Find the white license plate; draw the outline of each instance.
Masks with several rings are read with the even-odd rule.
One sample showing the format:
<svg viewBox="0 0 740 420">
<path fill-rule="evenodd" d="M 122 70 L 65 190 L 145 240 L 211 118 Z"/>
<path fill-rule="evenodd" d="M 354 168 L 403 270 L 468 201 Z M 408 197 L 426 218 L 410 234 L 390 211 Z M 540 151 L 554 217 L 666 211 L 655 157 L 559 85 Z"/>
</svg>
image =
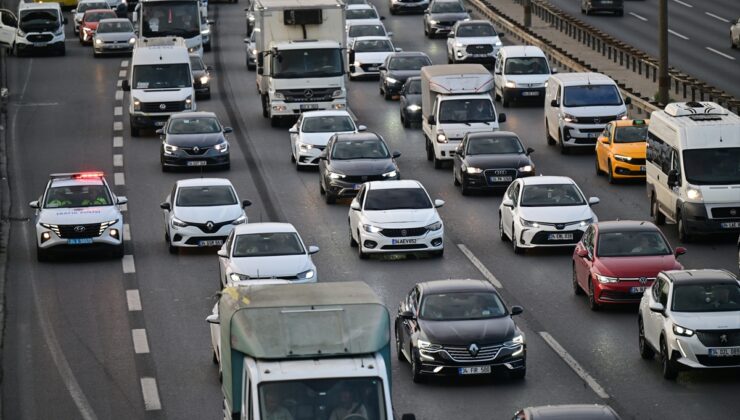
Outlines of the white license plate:
<svg viewBox="0 0 740 420">
<path fill-rule="evenodd" d="M 397 245 L 403 245 L 416 244 L 418 240 L 414 239 L 392 239 L 392 244 Z"/>
<path fill-rule="evenodd" d="M 493 176 L 489 178 L 491 182 L 510 182 L 514 179 L 510 176 Z"/>
<path fill-rule="evenodd" d="M 522 96 L 539 96 L 540 94 L 540 92 L 538 91 L 524 91 L 523 93 L 522 91 Z"/>
<path fill-rule="evenodd" d="M 314 110 L 319 108 L 319 104 L 301 104 L 300 107 L 301 110 Z"/>
<path fill-rule="evenodd" d="M 188 161 L 187 164 L 187 166 L 205 166 L 207 165 L 207 161 Z"/>
<path fill-rule="evenodd" d="M 630 293 L 633 294 L 643 294 L 647 287 L 643 286 L 639 286 L 637 287 L 631 287 L 630 289 Z"/>
<path fill-rule="evenodd" d="M 473 366 L 469 367 L 464 367 L 458 368 L 459 375 L 464 375 L 487 374 L 491 374 L 491 366 Z"/>
<path fill-rule="evenodd" d="M 202 240 L 197 243 L 201 247 L 208 247 L 219 246 L 223 245 L 223 240 L 218 239 L 220 240 Z"/>
<path fill-rule="evenodd" d="M 573 240 L 573 234 L 571 233 L 553 233 L 548 235 L 548 240 Z"/>
<path fill-rule="evenodd" d="M 726 229 L 733 228 L 740 228 L 740 222 L 724 222 L 720 224 L 722 228 L 728 228 Z"/>
<path fill-rule="evenodd" d="M 588 138 L 597 138 L 599 134 L 600 133 L 588 133 Z"/>
<path fill-rule="evenodd" d="M 740 347 L 731 347 L 727 348 L 709 348 L 708 351 L 709 356 L 714 357 L 725 357 L 740 356 Z"/>
<path fill-rule="evenodd" d="M 33 43 L 33 46 L 36 47 L 45 47 L 48 45 L 45 43 Z"/>
<path fill-rule="evenodd" d="M 75 239 L 68 239 L 67 242 L 70 245 L 75 245 L 90 244 L 94 243 L 92 238 L 77 238 Z"/>
<path fill-rule="evenodd" d="M 157 127 L 163 127 L 165 125 L 165 121 L 155 121 L 154 124 Z"/>
<path fill-rule="evenodd" d="M 374 67 L 375 66 L 371 67 L 368 67 L 368 71 L 378 71 L 378 67 Z"/>
</svg>

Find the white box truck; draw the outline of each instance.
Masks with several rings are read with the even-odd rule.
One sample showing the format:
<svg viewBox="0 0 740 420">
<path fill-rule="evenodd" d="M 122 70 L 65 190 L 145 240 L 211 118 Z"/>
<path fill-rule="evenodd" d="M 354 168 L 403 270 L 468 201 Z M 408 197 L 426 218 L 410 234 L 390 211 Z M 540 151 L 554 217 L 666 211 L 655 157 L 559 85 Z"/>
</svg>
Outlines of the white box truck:
<svg viewBox="0 0 740 420">
<path fill-rule="evenodd" d="M 346 71 L 343 52 L 346 46 L 344 3 L 340 0 L 255 0 L 254 12 L 255 18 L 255 44 L 257 52 L 257 85 L 261 98 L 264 116 L 270 118 L 274 126 L 283 118 L 294 119 L 304 111 L 346 109 L 347 97 L 345 77 Z"/>
<path fill-rule="evenodd" d="M 505 114 L 497 114 L 491 93 L 494 87 L 494 79 L 490 72 L 480 64 L 453 64 L 451 65 L 436 65 L 423 67 L 421 72 L 422 84 L 422 128 L 425 136 L 427 159 L 434 162 L 434 168 L 441 168 L 445 160 L 453 160 L 456 149 L 465 134 L 471 132 L 495 131 L 506 118 Z"/>
<path fill-rule="evenodd" d="M 345 419 L 392 420 L 390 342 L 390 318 L 387 310 L 374 292 L 364 282 L 333 282 L 306 284 L 265 284 L 224 288 L 220 297 L 217 314 L 210 315 L 206 321 L 219 326 L 211 331 L 217 334 L 222 372 L 223 410 L 224 420 L 242 419 L 261 420 L 276 418 L 309 419 L 341 418 Z M 414 416 L 406 413 L 403 420 L 413 420 Z"/>
</svg>

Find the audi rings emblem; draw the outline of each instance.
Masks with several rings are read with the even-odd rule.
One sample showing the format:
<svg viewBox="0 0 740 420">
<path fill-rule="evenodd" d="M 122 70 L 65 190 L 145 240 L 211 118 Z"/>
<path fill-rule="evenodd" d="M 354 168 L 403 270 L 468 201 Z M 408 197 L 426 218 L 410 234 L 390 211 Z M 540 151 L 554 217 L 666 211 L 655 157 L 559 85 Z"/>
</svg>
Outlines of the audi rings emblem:
<svg viewBox="0 0 740 420">
<path fill-rule="evenodd" d="M 75 232 L 80 233 L 84 232 L 86 230 L 85 226 L 75 226 L 74 229 Z"/>
<path fill-rule="evenodd" d="M 167 106 L 165 103 L 161 103 L 159 106 L 159 109 L 162 110 L 166 110 Z"/>
<path fill-rule="evenodd" d="M 304 92 L 304 96 L 307 98 L 312 98 L 314 94 L 314 92 L 310 89 L 306 89 Z"/>
</svg>

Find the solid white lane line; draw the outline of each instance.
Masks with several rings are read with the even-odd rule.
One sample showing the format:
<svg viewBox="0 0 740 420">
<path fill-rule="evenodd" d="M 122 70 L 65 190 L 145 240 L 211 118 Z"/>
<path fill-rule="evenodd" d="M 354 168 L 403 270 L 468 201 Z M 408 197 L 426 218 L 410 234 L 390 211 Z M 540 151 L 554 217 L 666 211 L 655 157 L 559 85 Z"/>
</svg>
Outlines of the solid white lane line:
<svg viewBox="0 0 740 420">
<path fill-rule="evenodd" d="M 123 147 L 123 137 L 121 136 L 117 136 L 113 137 L 113 146 L 114 148 L 118 148 Z"/>
<path fill-rule="evenodd" d="M 117 185 L 125 185 L 125 178 L 124 173 L 119 172 L 115 172 L 117 173 L 114 173 L 114 184 Z"/>
<path fill-rule="evenodd" d="M 689 40 L 689 38 L 688 37 L 670 29 L 669 28 L 668 32 L 675 36 L 676 36 L 685 40 Z"/>
<path fill-rule="evenodd" d="M 113 157 L 113 166 L 116 167 L 122 167 L 123 165 L 123 155 L 121 154 L 114 154 Z"/>
<path fill-rule="evenodd" d="M 115 107 L 114 108 L 114 116 L 121 116 L 122 114 L 122 108 L 121 106 L 117 106 Z"/>
<path fill-rule="evenodd" d="M 150 352 L 146 333 L 146 329 L 132 329 L 132 336 L 134 348 L 136 354 L 145 354 Z"/>
<path fill-rule="evenodd" d="M 704 47 L 708 50 L 723 57 L 734 61 L 735 59 L 734 57 L 727 54 L 721 52 L 717 50 L 710 47 Z"/>
<path fill-rule="evenodd" d="M 135 267 L 134 256 L 132 255 L 124 255 L 123 259 L 122 260 L 122 264 L 123 272 L 126 274 L 135 273 Z"/>
<path fill-rule="evenodd" d="M 125 78 L 127 73 L 127 70 L 123 70 L 119 71 L 119 77 Z"/>
<path fill-rule="evenodd" d="M 122 131 L 123 129 L 123 123 L 119 121 L 115 121 L 113 125 L 113 130 L 116 131 Z"/>
<path fill-rule="evenodd" d="M 128 223 L 124 223 L 123 226 L 123 240 L 126 241 L 131 241 L 131 237 L 130 226 Z"/>
<path fill-rule="evenodd" d="M 680 0 L 673 0 L 674 2 L 689 8 L 693 8 L 693 5 L 687 3 Z"/>
<path fill-rule="evenodd" d="M 496 288 L 500 289 L 504 287 L 501 283 L 470 250 L 463 244 L 456 244 L 461 251 L 489 282 L 493 284 Z"/>
<path fill-rule="evenodd" d="M 129 64 L 128 60 L 123 60 L 121 63 L 121 68 L 129 67 L 128 66 L 128 62 Z"/>
<path fill-rule="evenodd" d="M 115 94 L 115 100 L 121 101 L 123 98 L 123 91 L 121 90 L 117 90 Z"/>
<path fill-rule="evenodd" d="M 581 379 L 585 381 L 594 392 L 601 398 L 608 399 L 609 395 L 596 381 L 560 344 L 547 332 L 542 331 L 539 334 L 545 341 L 569 366 Z"/>
<path fill-rule="evenodd" d="M 141 311 L 142 308 L 139 291 L 136 289 L 126 290 L 127 305 L 129 311 Z"/>
<path fill-rule="evenodd" d="M 730 23 L 730 20 L 724 18 L 715 14 L 709 12 L 705 12 L 705 14 L 716 19 L 721 21 L 725 23 Z"/>
<path fill-rule="evenodd" d="M 644 17 L 633 12 L 629 12 L 629 14 L 638 19 L 647 23 L 648 19 Z"/>
<path fill-rule="evenodd" d="M 156 380 L 155 378 L 145 377 L 140 378 L 145 408 L 148 411 L 161 409 L 161 404 L 158 392 Z"/>
</svg>

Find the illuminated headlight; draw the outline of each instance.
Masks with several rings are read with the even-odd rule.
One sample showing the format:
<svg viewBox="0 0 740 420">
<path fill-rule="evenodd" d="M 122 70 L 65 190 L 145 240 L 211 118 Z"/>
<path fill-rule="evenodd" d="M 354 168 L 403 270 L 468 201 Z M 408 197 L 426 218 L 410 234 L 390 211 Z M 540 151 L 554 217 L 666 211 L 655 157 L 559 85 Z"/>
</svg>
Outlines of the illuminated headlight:
<svg viewBox="0 0 740 420">
<path fill-rule="evenodd" d="M 386 77 L 386 82 L 390 84 L 395 84 L 399 83 L 399 80 L 396 79 L 391 77 Z"/>
<path fill-rule="evenodd" d="M 496 41 L 498 42 L 495 42 L 494 46 L 497 47 L 501 47 L 503 45 L 501 41 Z"/>
<path fill-rule="evenodd" d="M 383 229 L 381 228 L 373 225 L 367 224 L 363 224 L 362 226 L 365 231 L 371 233 L 377 233 L 381 231 Z"/>
<path fill-rule="evenodd" d="M 465 45 L 460 42 L 456 42 L 455 45 L 456 48 L 461 48 Z"/>
<path fill-rule="evenodd" d="M 467 167 L 465 171 L 469 174 L 479 174 L 483 172 L 483 169 L 474 167 Z"/>
<path fill-rule="evenodd" d="M 442 133 L 439 133 L 437 137 L 437 142 L 442 143 L 447 143 L 448 141 L 446 135 Z"/>
<path fill-rule="evenodd" d="M 185 100 L 185 109 L 192 109 L 192 95 L 190 96 L 188 96 Z"/>
<path fill-rule="evenodd" d="M 328 175 L 330 179 L 341 179 L 346 177 L 346 175 L 334 172 L 329 172 Z"/>
<path fill-rule="evenodd" d="M 421 108 L 419 105 L 413 104 L 408 106 L 407 105 L 407 110 L 411 111 L 412 112 L 417 112 L 421 110 Z"/>
<path fill-rule="evenodd" d="M 244 214 L 241 215 L 241 216 L 234 220 L 231 224 L 233 225 L 237 225 L 247 223 L 248 220 L 246 215 Z"/>
<path fill-rule="evenodd" d="M 332 108 L 336 110 L 341 110 L 346 108 L 346 104 L 344 103 L 336 103 L 332 105 Z"/>
<path fill-rule="evenodd" d="M 532 165 L 525 165 L 520 167 L 517 169 L 521 172 L 530 172 L 534 171 L 534 166 Z"/>
<path fill-rule="evenodd" d="M 315 272 L 312 268 L 303 272 L 297 274 L 296 278 L 303 280 L 311 279 L 315 277 Z"/>
<path fill-rule="evenodd" d="M 357 61 L 356 61 L 352 64 L 356 67 L 360 67 L 361 66 L 361 62 Z"/>
<path fill-rule="evenodd" d="M 208 84 L 209 80 L 209 76 L 207 75 L 203 75 L 205 76 L 201 76 L 199 80 L 202 85 Z"/>
<path fill-rule="evenodd" d="M 627 118 L 626 112 L 625 112 L 617 115 L 616 118 L 618 120 L 626 120 Z"/>
<path fill-rule="evenodd" d="M 171 223 L 172 221 L 172 225 L 178 227 L 187 227 L 188 225 L 189 224 L 175 217 L 173 217 Z"/>
<path fill-rule="evenodd" d="M 465 18 L 464 17 L 463 21 L 469 21 L 472 19 L 469 17 Z"/>
<path fill-rule="evenodd" d="M 132 100 L 133 100 L 133 107 L 134 111 L 140 111 L 141 107 L 141 101 L 137 98 L 134 97 Z"/>
<path fill-rule="evenodd" d="M 273 95 L 273 99 L 279 100 L 283 100 L 285 99 L 284 94 L 283 94 L 279 92 L 274 92 Z"/>
<path fill-rule="evenodd" d="M 524 337 L 522 334 L 518 334 L 510 340 L 505 342 L 504 345 L 506 347 L 514 347 L 525 344 L 524 343 Z"/>
<path fill-rule="evenodd" d="M 253 15 L 249 15 L 248 18 L 249 21 L 255 21 L 255 16 Z"/>
<path fill-rule="evenodd" d="M 299 141 L 298 145 L 301 151 L 303 152 L 307 152 L 314 148 L 315 147 L 311 144 L 305 143 L 300 143 Z"/>
<path fill-rule="evenodd" d="M 197 47 L 189 47 L 188 50 L 189 53 L 193 53 L 197 52 L 199 48 Z"/>
<path fill-rule="evenodd" d="M 383 174 L 381 175 L 385 178 L 395 178 L 397 175 L 397 171 L 395 170 L 391 171 L 390 171 Z"/>
<path fill-rule="evenodd" d="M 20 29 L 17 29 L 16 34 L 17 36 L 21 37 L 25 37 L 26 35 L 26 33 Z"/>
<path fill-rule="evenodd" d="M 616 277 L 602 276 L 604 275 L 595 274 L 595 276 L 599 282 L 603 284 L 610 283 L 617 283 L 620 279 Z"/>
<path fill-rule="evenodd" d="M 115 224 L 118 222 L 118 219 L 114 219 L 116 220 L 112 220 L 101 223 L 100 226 L 98 235 L 102 235 L 102 234 L 106 229 Z"/>
<path fill-rule="evenodd" d="M 83 27 L 83 32 L 88 33 L 92 32 L 92 29 L 88 27 Z"/>
<path fill-rule="evenodd" d="M 675 324 L 674 323 L 673 328 L 674 333 L 681 336 L 690 337 L 694 335 L 694 330 L 690 329 L 689 329 Z"/>
<path fill-rule="evenodd" d="M 508 88 L 516 88 L 516 82 L 512 81 L 508 81 L 505 83 L 505 87 Z"/>
<path fill-rule="evenodd" d="M 222 153 L 224 153 L 228 151 L 229 145 L 226 141 L 219 143 L 214 146 L 214 149 Z"/>
<path fill-rule="evenodd" d="M 236 273 L 231 273 L 229 276 L 230 280 L 234 282 L 238 282 L 248 280 L 251 278 L 247 275 Z"/>
<path fill-rule="evenodd" d="M 64 32 L 64 27 L 62 26 L 60 26 L 54 33 L 55 36 L 59 36 L 63 34 Z"/>
<path fill-rule="evenodd" d="M 435 25 L 439 23 L 439 21 L 435 20 L 429 20 L 429 24 L 431 25 Z"/>
<path fill-rule="evenodd" d="M 171 154 L 175 153 L 178 149 L 178 147 L 176 146 L 165 143 L 163 143 L 164 149 L 165 154 Z"/>
<path fill-rule="evenodd" d="M 586 219 L 579 222 L 579 226 L 582 227 L 584 227 L 590 225 L 592 222 L 593 224 L 593 218 L 588 218 L 590 219 Z"/>
<path fill-rule="evenodd" d="M 540 224 L 538 222 L 530 221 L 520 218 L 520 221 L 521 225 L 525 227 L 538 228 L 540 227 Z"/>
<path fill-rule="evenodd" d="M 255 56 L 257 55 L 257 49 L 251 49 L 251 54 Z"/>
<path fill-rule="evenodd" d="M 687 196 L 690 200 L 695 201 L 703 201 L 703 196 L 701 190 L 697 187 L 688 184 L 687 189 Z"/>
<path fill-rule="evenodd" d="M 442 346 L 437 344 L 433 344 L 427 341 L 422 340 L 418 339 L 420 340 L 417 340 L 417 346 L 421 351 L 430 352 L 437 352 L 441 350 L 442 350 Z"/>
<path fill-rule="evenodd" d="M 345 93 L 343 89 L 338 89 L 332 92 L 332 98 L 340 98 L 345 96 Z"/>
<path fill-rule="evenodd" d="M 443 225 L 442 225 L 441 221 L 436 221 L 438 222 L 435 222 L 424 227 L 428 230 L 431 231 L 436 231 L 441 229 Z"/>
<path fill-rule="evenodd" d="M 136 37 L 131 37 L 128 42 L 130 43 L 128 44 L 135 44 L 136 41 Z"/>
<path fill-rule="evenodd" d="M 272 108 L 273 110 L 278 112 L 282 112 L 287 110 L 287 106 L 285 105 L 274 105 Z"/>
<path fill-rule="evenodd" d="M 104 43 L 103 42 L 101 39 L 97 38 L 95 38 L 95 43 L 96 45 L 100 45 Z"/>
<path fill-rule="evenodd" d="M 207 28 L 201 31 L 202 36 L 203 35 L 209 35 L 211 31 L 210 32 L 210 28 Z"/>
<path fill-rule="evenodd" d="M 632 161 L 633 158 L 628 156 L 616 154 L 615 153 L 614 157 L 616 160 L 628 163 Z"/>
<path fill-rule="evenodd" d="M 40 223 L 41 226 L 45 228 L 49 229 L 54 232 L 57 236 L 60 236 L 60 233 L 58 225 L 54 224 Z"/>
<path fill-rule="evenodd" d="M 570 114 L 565 114 L 563 115 L 563 119 L 566 123 L 567 122 L 577 123 L 578 121 L 577 117 L 574 116 Z"/>
</svg>

